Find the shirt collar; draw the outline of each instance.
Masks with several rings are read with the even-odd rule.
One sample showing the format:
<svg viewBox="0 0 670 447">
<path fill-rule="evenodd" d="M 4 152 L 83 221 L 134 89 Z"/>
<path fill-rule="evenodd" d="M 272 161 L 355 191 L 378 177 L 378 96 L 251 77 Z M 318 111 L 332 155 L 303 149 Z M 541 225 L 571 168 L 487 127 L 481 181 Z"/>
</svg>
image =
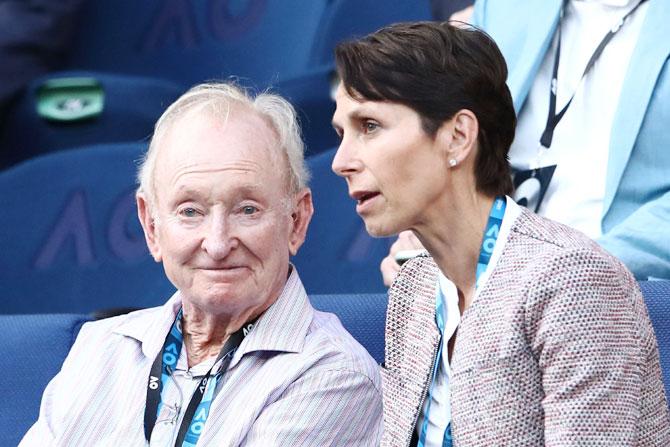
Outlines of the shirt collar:
<svg viewBox="0 0 670 447">
<path fill-rule="evenodd" d="M 251 332 L 244 340 L 232 359 L 230 367 L 234 366 L 244 354 L 256 351 L 300 352 L 303 347 L 306 335 L 313 318 L 314 312 L 296 269 L 292 267 L 291 273 L 278 299 L 262 314 Z"/>
<path fill-rule="evenodd" d="M 313 310 L 296 269 L 292 267 L 291 272 L 279 297 L 259 318 L 252 331 L 243 341 L 232 360 L 230 366 L 234 366 L 244 354 L 255 351 L 301 352 L 304 340 L 313 318 Z M 167 334 L 171 327 L 181 306 L 181 296 L 178 290 L 164 305 L 158 308 L 147 309 L 130 314 L 124 322 L 114 329 L 114 333 L 133 338 L 142 343 L 142 352 L 149 358 L 155 358 L 162 348 Z"/>
<path fill-rule="evenodd" d="M 155 358 L 162 348 L 167 334 L 171 327 L 181 306 L 181 299 L 180 292 L 176 291 L 172 296 L 165 304 L 160 307 L 142 310 L 129 314 L 124 322 L 114 329 L 114 333 L 133 338 L 141 343 L 144 355 L 150 358 Z"/>
</svg>

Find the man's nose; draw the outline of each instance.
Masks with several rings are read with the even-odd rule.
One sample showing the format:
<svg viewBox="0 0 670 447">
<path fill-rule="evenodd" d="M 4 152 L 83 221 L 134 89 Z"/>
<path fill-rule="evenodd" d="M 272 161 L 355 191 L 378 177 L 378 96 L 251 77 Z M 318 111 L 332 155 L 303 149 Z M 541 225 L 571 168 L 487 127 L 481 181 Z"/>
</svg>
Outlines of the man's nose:
<svg viewBox="0 0 670 447">
<path fill-rule="evenodd" d="M 202 247 L 212 259 L 219 260 L 224 259 L 234 249 L 238 246 L 239 241 L 233 233 L 230 223 L 224 216 L 210 216 L 210 220 L 206 228 L 202 243 Z"/>
</svg>

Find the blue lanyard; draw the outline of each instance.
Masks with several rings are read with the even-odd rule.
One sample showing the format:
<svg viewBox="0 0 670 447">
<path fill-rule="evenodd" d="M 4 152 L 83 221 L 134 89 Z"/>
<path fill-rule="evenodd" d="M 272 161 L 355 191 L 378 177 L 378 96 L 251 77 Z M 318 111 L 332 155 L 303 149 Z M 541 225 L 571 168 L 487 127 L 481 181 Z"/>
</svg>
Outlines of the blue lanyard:
<svg viewBox="0 0 670 447">
<path fill-rule="evenodd" d="M 212 376 L 213 366 L 199 383 L 188 405 L 182 421 L 175 445 L 183 447 L 195 447 L 202 432 L 209 413 L 217 383 L 227 368 L 235 351 L 254 326 L 250 322 L 231 335 L 222 348 L 214 363 L 216 365 L 219 361 L 223 360 Z M 163 348 L 154 361 L 149 378 L 147 390 L 147 397 L 144 420 L 145 438 L 149 441 L 158 416 L 162 408 L 162 395 L 165 383 L 171 379 L 171 373 L 175 369 L 183 346 L 182 321 L 183 311 L 180 309 L 166 338 Z"/>
<path fill-rule="evenodd" d="M 494 201 L 492 206 L 482 240 L 476 272 L 476 288 L 479 288 L 481 279 L 489 263 L 498 238 L 506 207 L 506 200 L 504 196 L 498 196 Z M 444 302 L 445 298 L 439 285 L 436 297 L 436 323 L 440 332 L 440 341 L 436 360 L 433 366 L 431 383 L 427 397 L 428 402 L 418 442 L 417 447 L 424 447 L 428 425 L 428 419 L 432 398 L 432 393 L 437 374 L 438 367 L 441 360 L 443 345 L 443 337 L 445 328 L 444 313 Z M 445 431 L 443 438 L 442 447 L 452 447 L 451 424 L 450 422 Z"/>
</svg>

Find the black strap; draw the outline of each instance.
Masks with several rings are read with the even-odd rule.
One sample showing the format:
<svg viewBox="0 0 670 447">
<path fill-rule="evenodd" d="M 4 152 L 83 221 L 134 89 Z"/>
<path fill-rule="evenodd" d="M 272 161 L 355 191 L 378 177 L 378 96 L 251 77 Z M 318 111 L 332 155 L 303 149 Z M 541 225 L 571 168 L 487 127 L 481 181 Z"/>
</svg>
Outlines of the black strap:
<svg viewBox="0 0 670 447">
<path fill-rule="evenodd" d="M 563 117 L 575 96 L 576 90 L 572 95 L 567 103 L 560 112 L 556 115 L 556 103 L 557 81 L 558 70 L 560 58 L 561 40 L 561 25 L 568 0 L 564 0 L 561 10 L 557 32 L 558 39 L 550 88 L 549 107 L 547 122 L 539 143 L 547 149 L 551 146 L 553 138 L 554 130 Z M 590 58 L 579 81 L 580 84 L 602 53 L 604 49 L 611 40 L 621 28 L 624 23 L 646 0 L 640 0 L 629 12 L 625 14 L 615 27 L 608 31 Z"/>
</svg>

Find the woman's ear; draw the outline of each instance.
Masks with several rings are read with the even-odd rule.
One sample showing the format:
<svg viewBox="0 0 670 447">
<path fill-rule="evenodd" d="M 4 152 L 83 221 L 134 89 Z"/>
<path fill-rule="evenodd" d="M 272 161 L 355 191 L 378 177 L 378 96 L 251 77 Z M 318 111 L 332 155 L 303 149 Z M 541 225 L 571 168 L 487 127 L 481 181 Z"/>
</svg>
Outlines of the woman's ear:
<svg viewBox="0 0 670 447">
<path fill-rule="evenodd" d="M 467 109 L 461 109 L 449 120 L 444 122 L 437 132 L 436 136 L 444 149 L 448 164 L 452 168 L 456 167 L 471 157 L 477 145 L 478 131 L 479 130 L 478 121 L 474 113 Z"/>
</svg>

